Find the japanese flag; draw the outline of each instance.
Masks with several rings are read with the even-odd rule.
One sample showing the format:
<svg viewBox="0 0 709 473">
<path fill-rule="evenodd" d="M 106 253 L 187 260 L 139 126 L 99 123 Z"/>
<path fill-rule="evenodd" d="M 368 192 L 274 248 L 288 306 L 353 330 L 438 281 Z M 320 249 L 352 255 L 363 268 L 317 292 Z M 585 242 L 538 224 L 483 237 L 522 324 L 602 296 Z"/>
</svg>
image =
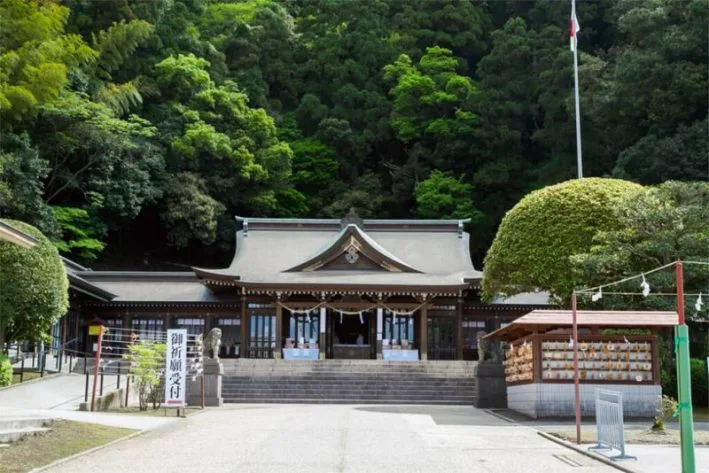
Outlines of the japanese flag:
<svg viewBox="0 0 709 473">
<path fill-rule="evenodd" d="M 577 34 L 580 30 L 580 27 L 574 10 L 573 10 L 569 24 L 570 44 L 570 48 L 572 52 L 576 51 L 577 43 Z"/>
</svg>

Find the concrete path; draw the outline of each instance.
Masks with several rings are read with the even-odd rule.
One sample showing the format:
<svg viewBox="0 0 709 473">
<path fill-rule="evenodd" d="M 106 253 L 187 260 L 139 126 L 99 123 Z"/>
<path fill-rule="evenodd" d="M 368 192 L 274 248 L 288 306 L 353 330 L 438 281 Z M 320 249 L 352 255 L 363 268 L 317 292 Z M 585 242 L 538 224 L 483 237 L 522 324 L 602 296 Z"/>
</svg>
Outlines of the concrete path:
<svg viewBox="0 0 709 473">
<path fill-rule="evenodd" d="M 152 430 L 177 421 L 179 419 L 141 415 L 115 414 L 96 412 L 80 412 L 76 410 L 80 402 L 84 401 L 85 383 L 85 375 L 69 374 L 61 374 L 45 379 L 19 384 L 7 389 L 0 390 L 0 417 L 33 417 L 56 418 L 143 430 Z M 112 376 L 104 376 L 104 387 L 105 393 L 116 386 L 116 378 Z"/>
<path fill-rule="evenodd" d="M 658 473 L 681 472 L 681 455 L 679 446 L 673 445 L 644 445 L 632 444 L 626 446 L 626 454 L 637 457 L 637 460 L 622 460 L 618 461 L 619 464 L 640 473 Z M 709 473 L 709 447 L 703 446 L 695 446 L 695 460 L 697 468 L 697 473 Z M 581 445 L 584 449 L 593 445 Z"/>
<path fill-rule="evenodd" d="M 618 471 L 542 438 L 531 428 L 511 424 L 472 407 L 416 406 L 397 407 L 325 405 L 237 405 L 207 411 L 166 427 L 72 460 L 48 471 L 60 473 L 94 473 L 98 467 L 103 473 L 200 471 L 219 472 L 279 473 L 290 472 L 326 473 L 342 472 L 403 473 L 479 472 L 486 473 L 541 472 L 547 473 L 578 472 L 606 473 Z"/>
<path fill-rule="evenodd" d="M 84 400 L 85 384 L 85 375 L 71 374 L 60 374 L 49 378 L 18 384 L 6 389 L 0 390 L 0 406 L 36 409 L 67 409 L 72 410 L 77 408 L 79 403 Z M 110 386 L 108 377 L 104 378 L 104 387 Z M 115 378 L 111 385 L 115 386 Z"/>
</svg>

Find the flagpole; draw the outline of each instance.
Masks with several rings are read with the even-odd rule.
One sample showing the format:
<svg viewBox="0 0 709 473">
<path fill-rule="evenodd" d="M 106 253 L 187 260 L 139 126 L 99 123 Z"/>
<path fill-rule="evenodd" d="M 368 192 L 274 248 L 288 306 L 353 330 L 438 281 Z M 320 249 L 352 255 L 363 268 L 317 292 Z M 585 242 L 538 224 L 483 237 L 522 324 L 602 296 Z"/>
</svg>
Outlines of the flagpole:
<svg viewBox="0 0 709 473">
<path fill-rule="evenodd" d="M 580 110 L 579 95 L 578 70 L 578 57 L 577 53 L 578 47 L 578 40 L 575 31 L 574 33 L 574 42 L 575 42 L 573 50 L 574 70 L 575 96 L 575 107 L 576 129 L 577 164 L 577 177 L 582 179 L 583 175 L 582 155 L 581 138 Z M 572 21 L 576 22 L 575 0 L 571 0 L 572 6 Z M 571 27 L 575 29 L 576 25 L 575 24 Z"/>
</svg>

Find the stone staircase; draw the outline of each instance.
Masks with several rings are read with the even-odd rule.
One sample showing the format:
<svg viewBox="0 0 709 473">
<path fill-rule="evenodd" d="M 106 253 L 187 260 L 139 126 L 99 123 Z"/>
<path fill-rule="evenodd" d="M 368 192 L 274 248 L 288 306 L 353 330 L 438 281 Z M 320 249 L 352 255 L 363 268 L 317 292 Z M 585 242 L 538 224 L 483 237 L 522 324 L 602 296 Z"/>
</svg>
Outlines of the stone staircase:
<svg viewBox="0 0 709 473">
<path fill-rule="evenodd" d="M 476 362 L 460 361 L 438 361 L 396 362 L 377 360 L 343 360 L 299 361 L 243 359 L 223 359 L 224 370 L 222 395 L 225 403 L 330 403 L 353 404 L 423 404 L 472 405 L 477 395 L 475 372 Z"/>
<path fill-rule="evenodd" d="M 4 444 L 18 441 L 25 436 L 45 432 L 50 430 L 47 426 L 51 424 L 52 420 L 39 417 L 26 417 L 6 418 L 0 417 L 0 444 Z"/>
</svg>

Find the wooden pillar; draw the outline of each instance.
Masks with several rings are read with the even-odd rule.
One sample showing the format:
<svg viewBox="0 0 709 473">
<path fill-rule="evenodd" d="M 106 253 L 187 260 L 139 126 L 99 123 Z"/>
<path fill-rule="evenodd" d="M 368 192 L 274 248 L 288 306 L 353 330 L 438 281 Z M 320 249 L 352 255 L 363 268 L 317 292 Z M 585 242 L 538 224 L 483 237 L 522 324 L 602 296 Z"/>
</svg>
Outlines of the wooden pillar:
<svg viewBox="0 0 709 473">
<path fill-rule="evenodd" d="M 273 352 L 273 358 L 277 359 L 281 359 L 281 350 L 282 346 L 281 342 L 282 330 L 282 306 L 276 302 L 275 330 L 275 335 L 276 343 L 275 348 Z"/>
<path fill-rule="evenodd" d="M 382 350 L 383 328 L 383 308 L 379 306 L 376 310 L 376 359 L 382 359 Z"/>
<path fill-rule="evenodd" d="M 242 358 L 249 358 L 249 352 L 248 348 L 249 344 L 249 321 L 247 317 L 247 299 L 246 294 L 242 294 L 241 299 L 240 329 L 240 352 L 239 356 Z"/>
<path fill-rule="evenodd" d="M 456 335 L 456 360 L 463 360 L 463 349 L 464 345 L 463 334 L 463 317 L 464 299 L 460 296 L 457 301 L 456 326 L 455 337 Z"/>
<path fill-rule="evenodd" d="M 424 361 L 428 359 L 428 352 L 427 354 L 428 346 L 428 320 L 427 313 L 428 305 L 423 305 L 420 310 L 420 332 L 421 336 L 420 347 L 420 360 Z"/>
<path fill-rule="evenodd" d="M 318 357 L 322 360 L 326 359 L 327 355 L 327 335 L 326 331 L 327 323 L 327 310 L 324 306 L 320 308 L 319 325 L 319 339 L 318 344 L 320 352 Z"/>
</svg>

